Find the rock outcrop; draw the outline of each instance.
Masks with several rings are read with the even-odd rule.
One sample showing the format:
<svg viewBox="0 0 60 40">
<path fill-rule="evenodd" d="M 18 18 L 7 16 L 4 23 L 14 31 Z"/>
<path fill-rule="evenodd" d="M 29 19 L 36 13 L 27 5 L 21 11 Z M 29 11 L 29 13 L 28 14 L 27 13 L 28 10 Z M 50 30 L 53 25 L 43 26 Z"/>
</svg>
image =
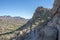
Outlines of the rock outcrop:
<svg viewBox="0 0 60 40">
<path fill-rule="evenodd" d="M 30 25 L 30 32 L 29 33 L 24 34 L 24 36 L 22 38 L 23 38 L 23 40 L 38 40 L 38 37 L 40 33 L 41 28 L 43 28 L 50 20 L 51 19 L 51 15 L 53 14 L 51 12 L 50 10 L 42 7 L 38 7 L 35 12 L 31 20 L 30 19 L 28 23 L 31 23 L 29 24 Z M 40 38 L 40 37 L 39 37 Z M 39 40 L 40 40 L 40 39 Z"/>
<path fill-rule="evenodd" d="M 60 0 L 55 0 L 54 5 L 52 11 L 53 9 L 52 13 L 53 13 L 51 20 L 49 22 L 48 21 L 46 25 L 42 26 L 41 25 L 37 26 L 34 30 L 31 30 L 34 32 L 31 32 L 31 36 L 32 34 L 31 38 L 32 36 L 31 40 L 60 40 Z M 43 24 L 42 23 L 42 25 L 43 25 Z"/>
<path fill-rule="evenodd" d="M 44 23 L 46 24 L 41 24 L 40 26 L 40 23 L 37 27 L 36 26 L 34 30 L 32 29 L 30 33 L 31 33 L 27 38 L 25 38 L 27 40 L 27 39 L 29 37 L 31 38 L 29 39 L 28 40 L 60 40 L 60 1 L 59 0 L 55 0 L 52 10 L 54 10 L 52 12 L 52 16 L 51 21 L 50 19 L 46 19 L 50 21 L 47 22 Z M 42 15 L 38 13 L 41 13 L 42 10 L 43 12 L 42 7 L 39 7 L 37 8 L 38 10 L 37 9 L 33 17 L 34 19 L 38 19 L 39 17 L 39 19 L 44 18 L 42 16 L 44 15 L 40 16 Z M 40 8 L 42 9 L 39 9 Z M 38 15 L 38 16 L 37 17 L 37 15 Z"/>
<path fill-rule="evenodd" d="M 60 15 L 58 14 L 56 15 L 55 15 L 51 21 L 46 24 L 48 25 L 43 26 L 39 26 L 34 30 L 32 30 L 34 31 L 30 33 L 32 33 L 31 36 L 32 34 L 31 38 L 32 36 L 31 40 L 60 40 Z M 34 35 L 33 36 L 33 34 L 34 34 Z"/>
<path fill-rule="evenodd" d="M 53 15 L 57 13 L 58 12 L 60 12 L 60 0 L 55 0 L 53 6 L 52 11 Z"/>
</svg>

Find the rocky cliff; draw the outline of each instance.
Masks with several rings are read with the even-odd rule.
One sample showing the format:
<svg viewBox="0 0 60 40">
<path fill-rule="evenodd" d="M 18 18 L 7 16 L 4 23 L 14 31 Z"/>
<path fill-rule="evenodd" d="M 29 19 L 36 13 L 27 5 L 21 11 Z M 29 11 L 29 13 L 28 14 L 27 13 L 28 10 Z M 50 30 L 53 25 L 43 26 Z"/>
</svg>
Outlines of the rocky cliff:
<svg viewBox="0 0 60 40">
<path fill-rule="evenodd" d="M 57 13 L 58 12 L 60 12 L 59 8 L 60 10 L 60 0 L 55 0 L 53 5 L 52 12 L 53 15 Z"/>
<path fill-rule="evenodd" d="M 60 0 L 55 0 L 52 10 L 52 13 L 51 20 L 46 23 L 45 21 L 46 24 L 43 26 L 39 25 L 33 30 L 32 31 L 34 32 L 31 32 L 31 36 L 32 35 L 30 40 L 60 40 Z M 43 24 L 42 23 L 42 25 L 43 25 Z"/>
<path fill-rule="evenodd" d="M 26 38 L 24 37 L 25 39 L 24 40 L 60 40 L 60 0 L 56 0 L 54 1 L 54 5 L 53 5 L 52 11 L 50 11 L 47 13 L 48 15 L 51 12 L 52 14 L 51 16 L 47 16 L 47 18 L 45 18 L 46 16 L 43 15 L 45 12 L 41 12 L 45 10 L 42 7 L 39 7 L 37 8 L 38 10 L 36 10 L 34 16 L 33 16 L 33 19 L 43 19 L 44 20 L 46 19 L 46 21 L 44 21 L 43 23 L 39 23 L 39 25 L 36 26 L 34 29 L 31 29 L 31 31 L 30 31 L 30 35 L 28 36 L 28 35 L 24 35 L 27 36 Z M 28 37 L 30 37 L 29 39 Z M 51 18 L 49 19 L 49 18 Z M 44 18 L 45 18 L 45 19 Z M 41 20 L 40 21 L 41 21 Z M 36 21 L 35 21 L 36 22 Z M 33 27 L 33 26 L 32 27 Z"/>
</svg>

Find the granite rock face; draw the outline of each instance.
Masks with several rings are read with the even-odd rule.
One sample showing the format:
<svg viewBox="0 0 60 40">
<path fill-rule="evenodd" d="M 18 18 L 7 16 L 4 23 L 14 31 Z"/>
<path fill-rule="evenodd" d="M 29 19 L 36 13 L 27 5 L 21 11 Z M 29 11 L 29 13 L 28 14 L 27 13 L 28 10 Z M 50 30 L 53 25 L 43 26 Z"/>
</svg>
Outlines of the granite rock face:
<svg viewBox="0 0 60 40">
<path fill-rule="evenodd" d="M 35 40 L 60 40 L 60 0 L 55 0 L 54 5 L 53 5 L 53 9 L 52 9 L 53 11 L 52 12 L 54 16 L 51 18 L 51 20 L 47 23 L 48 24 L 42 27 L 40 26 L 37 27 L 36 29 L 34 30 L 36 33 L 33 32 L 34 33 L 34 37 L 31 38 Z M 40 28 L 40 29 L 39 28 Z M 39 30 L 38 29 L 39 29 Z"/>
<path fill-rule="evenodd" d="M 45 22 L 46 24 L 43 25 L 43 24 L 42 25 L 38 25 L 34 30 L 31 30 L 31 33 L 29 37 L 31 38 L 29 40 L 60 40 L 60 0 L 55 0 L 52 10 L 53 10 L 52 13 L 53 14 L 51 20 L 47 22 L 47 23 Z M 44 11 L 42 10 L 42 7 L 40 7 L 41 8 L 41 10 L 37 10 L 34 15 L 33 17 L 37 19 L 37 18 L 40 18 L 41 17 L 40 15 L 42 14 L 39 14 L 41 11 Z M 38 7 L 37 9 L 39 9 Z M 37 16 L 37 14 L 39 15 Z M 38 12 L 40 12 L 38 13 Z M 37 13 L 36 12 L 37 12 Z"/>
<path fill-rule="evenodd" d="M 49 9 L 41 7 L 37 7 L 37 9 L 36 9 L 32 18 L 35 20 L 37 19 L 41 19 L 45 17 L 44 16 L 50 17 L 51 15 L 51 11 Z"/>
<path fill-rule="evenodd" d="M 60 13 L 60 0 L 55 0 L 53 6 L 52 10 L 53 16 L 56 12 L 57 11 L 59 10 Z"/>
<path fill-rule="evenodd" d="M 47 25 L 43 26 L 44 27 L 39 26 L 35 29 L 31 35 L 35 34 L 34 35 L 32 38 L 32 40 L 34 39 L 35 40 L 60 40 L 60 18 L 58 13 L 57 15 L 55 15 L 53 19 L 51 20 L 53 21 L 48 22 Z"/>
<path fill-rule="evenodd" d="M 39 7 L 36 10 L 33 16 L 32 19 L 30 20 L 31 21 L 31 29 L 30 29 L 30 32 L 26 34 L 23 38 L 24 38 L 24 40 L 40 40 L 40 36 L 39 35 L 40 35 L 40 30 L 41 30 L 41 28 L 43 28 L 43 26 L 46 25 L 49 20 L 50 20 L 50 17 L 51 17 L 51 11 L 45 8 L 42 7 Z M 35 25 L 37 27 L 33 28 L 34 26 L 33 25 Z M 31 20 L 32 20 L 32 21 Z M 33 23 L 34 22 L 34 23 Z M 37 25 L 37 26 L 36 25 Z"/>
</svg>

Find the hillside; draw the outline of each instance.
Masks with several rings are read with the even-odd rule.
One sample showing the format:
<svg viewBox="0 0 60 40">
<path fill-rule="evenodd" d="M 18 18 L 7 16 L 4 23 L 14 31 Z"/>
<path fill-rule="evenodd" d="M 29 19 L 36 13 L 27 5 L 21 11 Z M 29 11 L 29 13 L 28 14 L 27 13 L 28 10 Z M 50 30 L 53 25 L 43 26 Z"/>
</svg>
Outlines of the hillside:
<svg viewBox="0 0 60 40">
<path fill-rule="evenodd" d="M 16 17 L 6 16 L 0 16 L 0 34 L 6 32 L 12 31 L 17 29 L 21 26 L 25 24 L 27 21 L 28 20 L 20 17 Z"/>
</svg>

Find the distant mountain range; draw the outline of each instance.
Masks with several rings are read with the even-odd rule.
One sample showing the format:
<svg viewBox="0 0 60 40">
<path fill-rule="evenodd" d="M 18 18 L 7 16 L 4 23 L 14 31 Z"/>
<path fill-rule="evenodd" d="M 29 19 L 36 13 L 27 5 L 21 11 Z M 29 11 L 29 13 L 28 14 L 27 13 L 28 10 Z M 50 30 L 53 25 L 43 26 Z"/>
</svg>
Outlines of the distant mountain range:
<svg viewBox="0 0 60 40">
<path fill-rule="evenodd" d="M 29 20 L 21 17 L 17 17 L 5 16 L 0 16 L 0 33 L 11 31 L 15 30 L 16 29 L 25 24 L 25 23 Z"/>
</svg>

